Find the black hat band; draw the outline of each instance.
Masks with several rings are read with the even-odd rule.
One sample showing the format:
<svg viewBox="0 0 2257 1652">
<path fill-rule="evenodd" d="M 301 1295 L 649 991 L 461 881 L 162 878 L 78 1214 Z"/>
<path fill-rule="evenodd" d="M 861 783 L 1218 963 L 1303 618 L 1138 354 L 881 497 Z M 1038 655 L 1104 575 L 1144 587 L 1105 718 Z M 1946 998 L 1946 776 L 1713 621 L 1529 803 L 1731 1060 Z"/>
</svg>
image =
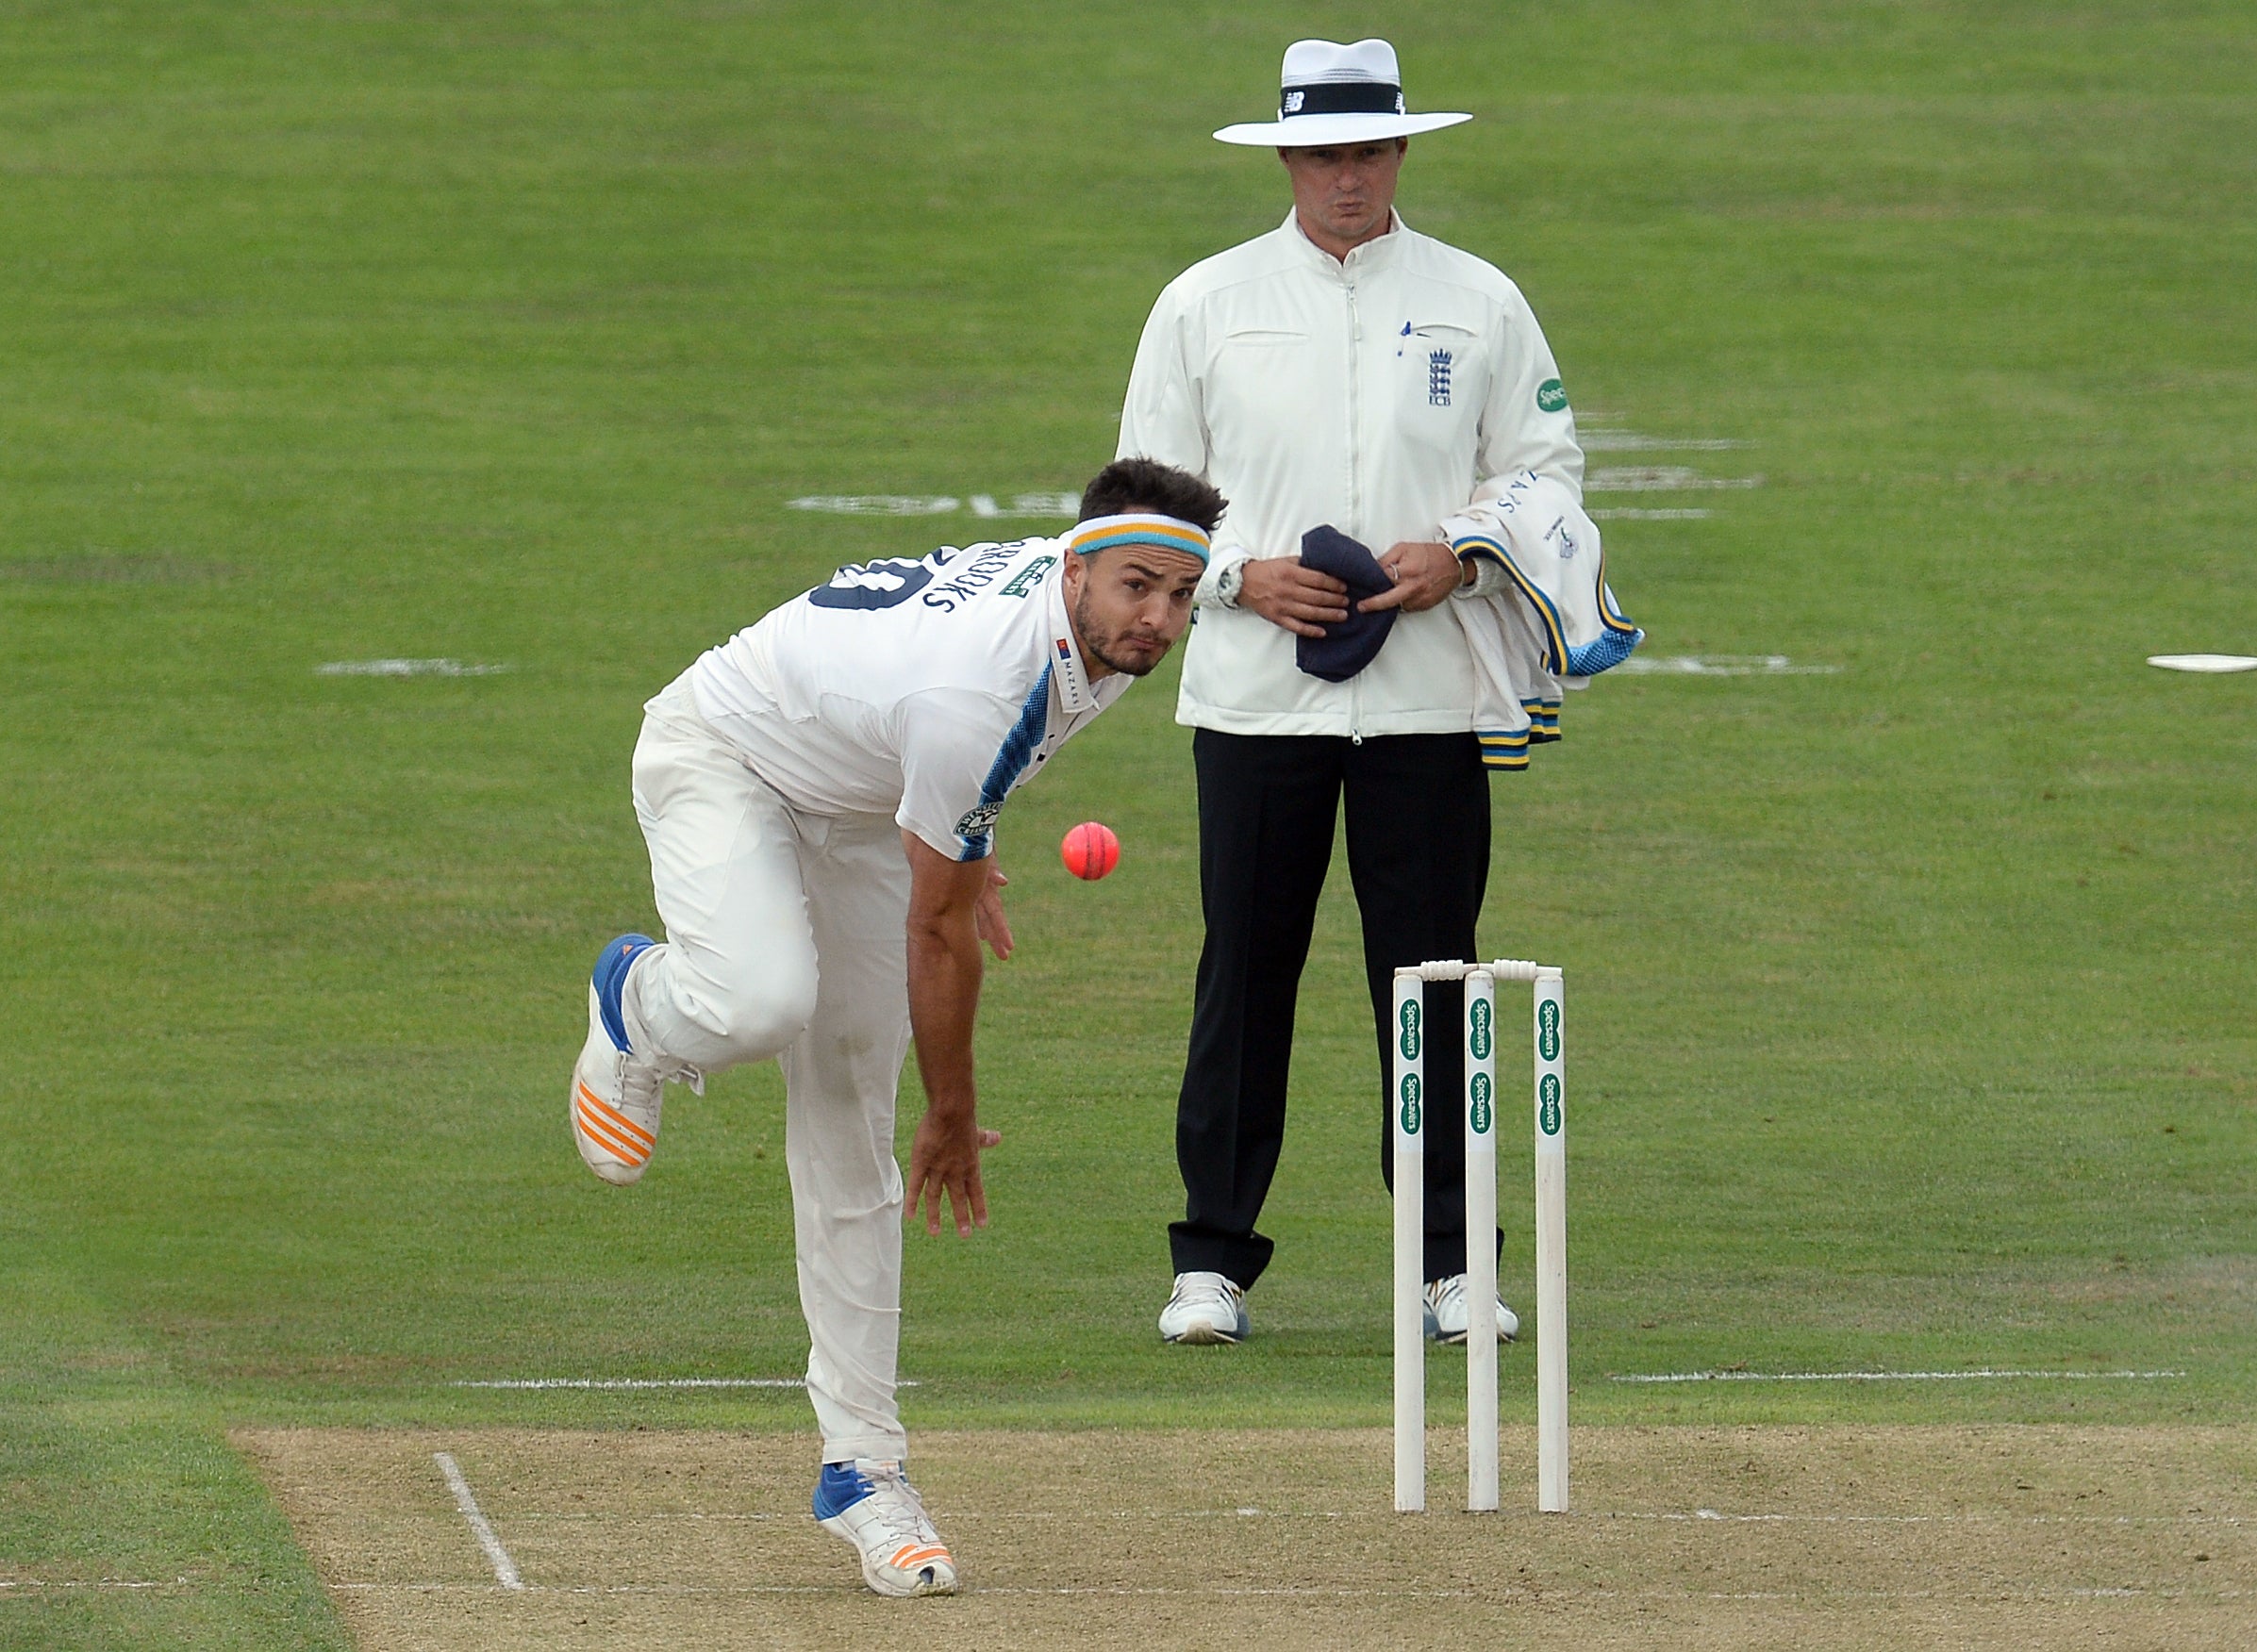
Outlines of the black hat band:
<svg viewBox="0 0 2257 1652">
<path fill-rule="evenodd" d="M 1401 85 L 1368 82 L 1328 82 L 1284 88 L 1281 92 L 1280 117 L 1353 113 L 1403 114 L 1405 110 Z"/>
</svg>

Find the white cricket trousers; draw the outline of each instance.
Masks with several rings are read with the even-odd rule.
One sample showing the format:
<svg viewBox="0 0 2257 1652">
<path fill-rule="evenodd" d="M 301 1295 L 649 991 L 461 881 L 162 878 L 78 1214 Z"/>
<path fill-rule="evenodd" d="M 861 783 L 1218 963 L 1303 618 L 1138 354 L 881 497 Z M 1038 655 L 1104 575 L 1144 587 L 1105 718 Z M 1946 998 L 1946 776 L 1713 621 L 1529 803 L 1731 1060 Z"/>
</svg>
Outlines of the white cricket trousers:
<svg viewBox="0 0 2257 1652">
<path fill-rule="evenodd" d="M 786 1079 L 786 1156 L 793 1198 L 799 1293 L 812 1345 L 805 1376 L 827 1462 L 905 1457 L 896 1398 L 904 1185 L 893 1149 L 898 1079 L 909 1041 L 905 932 L 910 877 L 897 825 L 889 816 L 816 817 L 798 812 L 742 763 L 700 712 L 687 675 L 651 700 L 633 760 L 633 792 L 666 939 L 634 963 L 622 997 L 625 1026 L 637 1057 L 670 1056 L 707 1071 L 776 1057 Z"/>
</svg>

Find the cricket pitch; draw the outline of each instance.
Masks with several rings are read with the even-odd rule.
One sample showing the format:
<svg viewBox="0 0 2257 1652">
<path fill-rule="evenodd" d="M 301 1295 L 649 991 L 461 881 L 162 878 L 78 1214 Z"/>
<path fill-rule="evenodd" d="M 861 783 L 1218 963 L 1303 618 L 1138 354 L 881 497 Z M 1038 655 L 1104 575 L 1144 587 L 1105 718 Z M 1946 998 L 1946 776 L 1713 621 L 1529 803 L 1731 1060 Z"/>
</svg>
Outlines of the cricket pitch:
<svg viewBox="0 0 2257 1652">
<path fill-rule="evenodd" d="M 1572 1514 L 1534 1513 L 1534 1431 L 1507 1430 L 1502 1514 L 1391 1512 L 1389 1438 L 1381 1430 L 920 1433 L 912 1469 L 961 1566 L 965 1592 L 953 1599 L 883 1601 L 864 1593 L 849 1549 L 808 1518 L 814 1453 L 804 1435 L 708 1432 L 241 1430 L 233 1437 L 272 1486 L 352 1632 L 366 1649 L 828 1647 L 916 1642 L 956 1646 L 1367 1648 L 1485 1645 L 1855 1648 L 1901 1646 L 2224 1649 L 2257 1645 L 2257 1429 L 2003 1427 L 1585 1429 L 1574 1435 Z M 505 1589 L 435 1460 L 450 1453 L 523 1585 Z M 1436 1430 L 1430 1442 L 1430 1501 L 1439 1512 L 1463 1497 L 1463 1435 Z"/>
</svg>

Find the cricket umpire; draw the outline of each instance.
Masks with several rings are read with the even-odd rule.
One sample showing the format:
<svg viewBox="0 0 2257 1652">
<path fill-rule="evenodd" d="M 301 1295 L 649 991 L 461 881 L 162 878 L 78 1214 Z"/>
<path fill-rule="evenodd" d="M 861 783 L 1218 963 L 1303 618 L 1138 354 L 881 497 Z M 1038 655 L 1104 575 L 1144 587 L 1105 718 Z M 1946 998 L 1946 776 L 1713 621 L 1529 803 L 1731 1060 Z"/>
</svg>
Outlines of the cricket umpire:
<svg viewBox="0 0 2257 1652">
<path fill-rule="evenodd" d="M 1205 933 L 1176 1133 L 1187 1210 L 1170 1229 L 1175 1285 L 1159 1325 L 1170 1343 L 1236 1342 L 1249 1332 L 1244 1297 L 1270 1263 L 1274 1244 L 1255 1229 L 1282 1147 L 1296 997 L 1341 806 L 1384 1074 L 1393 967 L 1429 958 L 1472 957 L 1491 852 L 1487 768 L 1523 765 L 1526 750 L 1476 737 L 1477 665 L 1452 603 L 1493 597 L 1511 567 L 1445 531 L 1518 476 L 1579 508 L 1584 462 L 1552 354 L 1515 283 L 1482 259 L 1409 229 L 1392 206 L 1410 136 L 1461 124 L 1469 114 L 1407 112 L 1396 54 L 1386 41 L 1301 41 L 1285 53 L 1278 119 L 1217 131 L 1223 142 L 1276 149 L 1294 206 L 1279 227 L 1196 264 L 1164 289 L 1142 333 L 1124 403 L 1119 454 L 1157 459 L 1206 479 L 1232 501 L 1198 588 L 1177 715 L 1194 733 Z M 1460 1135 L 1436 1131 L 1425 1154 L 1429 1334 L 1464 1340 L 1466 1247 Z M 1357 542 L 1369 597 L 1304 560 L 1303 536 L 1325 526 Z M 1425 1059 L 1432 1094 L 1457 1093 L 1457 1041 L 1434 1038 Z M 1456 1025 L 1457 999 L 1435 997 L 1429 1025 Z M 1382 1108 L 1382 1168 L 1391 1184 L 1391 1146 Z"/>
</svg>

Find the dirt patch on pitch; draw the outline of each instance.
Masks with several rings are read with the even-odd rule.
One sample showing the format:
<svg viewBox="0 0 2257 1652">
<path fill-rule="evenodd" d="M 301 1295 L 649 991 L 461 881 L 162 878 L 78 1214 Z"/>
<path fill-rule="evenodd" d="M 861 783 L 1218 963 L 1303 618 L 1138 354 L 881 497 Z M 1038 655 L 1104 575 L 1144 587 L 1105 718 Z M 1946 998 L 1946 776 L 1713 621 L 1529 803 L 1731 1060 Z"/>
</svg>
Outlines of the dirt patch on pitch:
<svg viewBox="0 0 2257 1652">
<path fill-rule="evenodd" d="M 1535 1514 L 1531 1436 L 1508 1437 L 1505 1513 L 1396 1516 L 1389 1508 L 1390 1443 L 1384 1431 L 921 1433 L 914 1471 L 963 1568 L 966 1593 L 951 1600 L 881 1601 L 863 1593 L 849 1550 L 808 1520 L 813 1453 L 802 1436 L 709 1433 L 241 1431 L 235 1441 L 260 1468 L 364 1648 L 806 1648 L 921 1642 L 957 1647 L 1410 1647 L 1507 1644 L 1532 1636 L 1547 1647 L 2246 1647 L 2257 1644 L 2257 1429 L 1989 1428 L 1580 1429 L 1575 1438 L 1573 1514 Z M 433 1458 L 450 1452 L 523 1586 L 506 1590 Z M 1437 1505 L 1462 1489 L 1462 1446 L 1436 1432 L 1429 1462 Z"/>
</svg>

